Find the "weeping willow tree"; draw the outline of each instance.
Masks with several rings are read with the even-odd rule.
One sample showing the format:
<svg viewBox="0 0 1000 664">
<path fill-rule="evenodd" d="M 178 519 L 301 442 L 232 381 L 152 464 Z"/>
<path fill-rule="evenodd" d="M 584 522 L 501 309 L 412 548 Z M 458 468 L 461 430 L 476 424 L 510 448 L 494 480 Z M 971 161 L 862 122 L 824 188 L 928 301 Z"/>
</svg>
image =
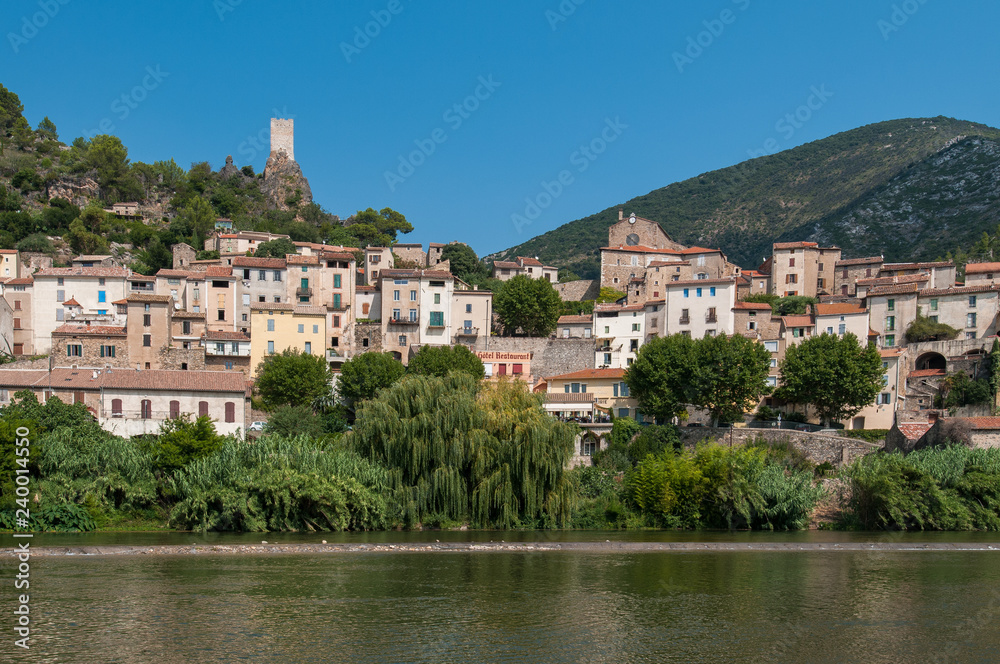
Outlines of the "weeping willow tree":
<svg viewBox="0 0 1000 664">
<path fill-rule="evenodd" d="M 565 526 L 569 519 L 573 494 L 571 482 L 564 469 L 571 454 L 575 429 L 545 414 L 540 399 L 519 382 L 481 383 L 470 376 L 455 372 L 446 378 L 409 376 L 362 405 L 351 441 L 358 453 L 389 468 L 389 483 L 402 509 L 405 523 L 415 524 L 430 516 L 471 523 L 476 527 Z"/>
</svg>

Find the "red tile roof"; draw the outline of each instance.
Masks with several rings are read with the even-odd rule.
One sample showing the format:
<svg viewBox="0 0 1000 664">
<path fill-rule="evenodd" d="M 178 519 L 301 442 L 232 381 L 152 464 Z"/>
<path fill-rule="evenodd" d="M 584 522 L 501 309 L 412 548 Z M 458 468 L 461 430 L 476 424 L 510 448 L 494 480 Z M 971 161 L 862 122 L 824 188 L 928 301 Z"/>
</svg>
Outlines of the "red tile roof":
<svg viewBox="0 0 1000 664">
<path fill-rule="evenodd" d="M 965 270 L 966 275 L 972 274 L 995 273 L 1000 273 L 1000 262 L 987 262 L 985 263 L 970 263 L 966 265 Z"/>
<path fill-rule="evenodd" d="M 621 379 L 625 373 L 625 369 L 587 369 L 574 372 L 546 378 L 547 381 L 560 380 L 591 379 Z"/>
<path fill-rule="evenodd" d="M 818 303 L 813 305 L 817 315 L 845 315 L 862 314 L 866 313 L 866 309 L 859 303 Z"/>
<path fill-rule="evenodd" d="M 129 370 L 104 371 L 97 379 L 103 389 L 120 389 L 165 392 L 180 391 L 246 393 L 246 381 L 242 372 L 213 371 Z"/>
<path fill-rule="evenodd" d="M 286 260 L 282 258 L 259 258 L 253 257 L 239 256 L 232 259 L 232 267 L 237 268 L 277 269 L 281 269 L 286 267 Z"/>
<path fill-rule="evenodd" d="M 69 300 L 65 300 L 62 304 L 66 307 L 76 307 L 80 308 L 82 306 L 72 296 Z"/>
<path fill-rule="evenodd" d="M 209 330 L 206 334 L 206 339 L 212 341 L 230 340 L 231 341 L 248 341 L 251 339 L 242 332 L 234 331 L 223 331 Z"/>
<path fill-rule="evenodd" d="M 724 277 L 726 278 L 693 280 L 684 280 L 665 282 L 664 286 L 668 287 L 681 286 L 720 285 L 721 284 L 735 284 L 736 280 L 736 277 Z"/>
<path fill-rule="evenodd" d="M 971 425 L 974 430 L 995 430 L 1000 429 L 1000 417 L 993 417 L 985 416 L 983 417 L 976 417 L 960 418 Z"/>
<path fill-rule="evenodd" d="M 558 325 L 579 324 L 591 324 L 593 320 L 592 315 L 568 315 L 562 316 L 558 319 Z"/>
<path fill-rule="evenodd" d="M 9 249 L 11 250 L 5 249 L 0 249 L 0 254 L 16 254 L 19 252 L 15 249 Z"/>
<path fill-rule="evenodd" d="M 79 335 L 102 336 L 125 336 L 127 329 L 123 326 L 115 326 L 83 325 L 76 323 L 71 324 L 65 324 L 56 329 L 51 333 L 54 335 Z"/>
<path fill-rule="evenodd" d="M 773 243 L 773 250 L 780 250 L 802 248 L 811 248 L 815 247 L 818 248 L 818 243 L 814 242 L 801 241 L 799 242 L 795 242 Z"/>
<path fill-rule="evenodd" d="M 915 441 L 922 437 L 933 425 L 931 422 L 908 422 L 910 423 L 897 424 L 896 427 L 905 437 L 908 441 Z"/>
<path fill-rule="evenodd" d="M 859 286 L 867 286 L 871 287 L 919 283 L 927 282 L 930 278 L 929 274 L 925 273 L 920 274 L 859 279 L 855 282 Z"/>
<path fill-rule="evenodd" d="M 42 277 L 61 277 L 74 276 L 97 277 L 119 277 L 124 278 L 129 276 L 129 272 L 126 268 L 118 267 L 57 267 L 42 269 L 33 274 L 35 278 Z"/>
<path fill-rule="evenodd" d="M 167 295 L 157 295 L 141 293 L 134 293 L 127 296 L 126 301 L 128 302 L 145 303 L 168 303 L 172 302 L 172 297 Z"/>
<path fill-rule="evenodd" d="M 595 395 L 592 393 L 567 393 L 559 391 L 545 392 L 545 401 L 549 403 L 590 403 L 595 401 Z"/>
<path fill-rule="evenodd" d="M 903 353 L 903 349 L 898 347 L 894 348 L 888 348 L 880 349 L 880 356 L 884 358 L 899 357 Z M 877 333 L 874 334 L 877 336 Z"/>
<path fill-rule="evenodd" d="M 920 290 L 918 284 L 901 284 L 903 285 L 881 286 L 874 287 L 867 291 L 866 295 L 868 298 L 886 295 L 892 295 L 916 293 Z M 925 289 L 924 293 L 928 292 Z"/>
<path fill-rule="evenodd" d="M 770 311 L 772 308 L 769 304 L 765 303 L 746 302 L 740 301 L 735 304 L 733 308 L 735 310 L 766 310 Z"/>
<path fill-rule="evenodd" d="M 920 291 L 920 297 L 924 298 L 930 296 L 934 296 L 938 297 L 952 295 L 958 295 L 989 292 L 996 291 L 1000 291 L 1000 285 L 990 284 L 980 284 L 982 285 L 962 286 L 958 286 L 950 288 L 945 288 L 927 289 Z"/>
<path fill-rule="evenodd" d="M 524 266 L 542 267 L 543 265 L 540 261 L 534 258 L 526 257 L 517 257 L 517 260 Z"/>
<path fill-rule="evenodd" d="M 835 267 L 847 267 L 857 265 L 867 265 L 881 263 L 883 262 L 883 256 L 860 258 L 840 260 L 835 262 Z"/>
<path fill-rule="evenodd" d="M 936 262 L 921 262 L 899 263 L 885 263 L 882 267 L 882 271 L 903 270 L 907 270 L 927 268 L 933 268 L 954 267 L 953 261 L 938 261 Z"/>
<path fill-rule="evenodd" d="M 925 369 L 923 370 L 916 370 L 912 371 L 908 374 L 908 378 L 923 378 L 941 376 L 946 376 L 946 369 Z"/>
<path fill-rule="evenodd" d="M 9 286 L 16 285 L 33 285 L 33 278 L 28 277 L 26 278 L 17 278 L 8 280 L 5 285 Z"/>
<path fill-rule="evenodd" d="M 690 247 L 681 251 L 680 253 L 685 255 L 690 254 L 717 253 L 722 253 L 720 249 L 712 249 L 701 247 L 694 246 L 696 247 Z"/>
<path fill-rule="evenodd" d="M 600 248 L 603 251 L 617 251 L 633 253 L 642 253 L 646 254 L 651 253 L 675 255 L 681 255 L 681 251 L 670 249 L 658 249 L 642 245 L 628 246 L 620 246 L 609 246 Z"/>
<path fill-rule="evenodd" d="M 155 276 L 159 278 L 199 278 L 203 279 L 206 273 L 181 270 L 167 269 L 162 269 L 157 272 Z"/>
<path fill-rule="evenodd" d="M 791 316 L 784 316 L 780 318 L 786 327 L 809 327 L 813 326 L 813 322 L 811 316 L 807 315 L 795 315 Z"/>
<path fill-rule="evenodd" d="M 493 265 L 502 269 L 520 269 L 520 265 L 518 263 L 509 261 L 496 261 Z"/>
<path fill-rule="evenodd" d="M 216 277 L 214 278 L 228 277 L 232 276 L 232 267 L 208 266 L 205 273 L 207 277 Z"/>
</svg>

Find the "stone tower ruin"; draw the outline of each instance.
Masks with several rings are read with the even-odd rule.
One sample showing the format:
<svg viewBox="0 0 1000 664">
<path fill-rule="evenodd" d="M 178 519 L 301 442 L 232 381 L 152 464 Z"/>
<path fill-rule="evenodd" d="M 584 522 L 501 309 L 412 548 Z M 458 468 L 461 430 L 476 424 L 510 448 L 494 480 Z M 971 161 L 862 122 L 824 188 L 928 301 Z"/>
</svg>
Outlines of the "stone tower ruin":
<svg viewBox="0 0 1000 664">
<path fill-rule="evenodd" d="M 287 154 L 289 160 L 294 161 L 294 119 L 289 119 L 271 118 L 271 125 L 270 141 L 271 145 L 271 157 L 283 151 Z"/>
</svg>

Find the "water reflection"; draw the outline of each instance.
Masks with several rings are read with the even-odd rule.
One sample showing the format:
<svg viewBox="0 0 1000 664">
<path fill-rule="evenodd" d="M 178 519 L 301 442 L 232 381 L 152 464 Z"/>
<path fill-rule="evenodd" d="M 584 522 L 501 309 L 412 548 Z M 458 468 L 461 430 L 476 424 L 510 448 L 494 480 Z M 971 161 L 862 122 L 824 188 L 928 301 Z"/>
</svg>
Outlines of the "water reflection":
<svg viewBox="0 0 1000 664">
<path fill-rule="evenodd" d="M 550 553 L 345 554 L 334 556 L 242 556 L 63 558 L 35 559 L 31 607 L 38 621 L 31 661 L 88 663 L 273 662 L 853 662 L 987 662 L 1000 650 L 1000 567 L 995 553 L 784 553 L 779 552 L 622 554 Z M 9 577 L 11 566 L 5 559 L 2 572 Z"/>
</svg>

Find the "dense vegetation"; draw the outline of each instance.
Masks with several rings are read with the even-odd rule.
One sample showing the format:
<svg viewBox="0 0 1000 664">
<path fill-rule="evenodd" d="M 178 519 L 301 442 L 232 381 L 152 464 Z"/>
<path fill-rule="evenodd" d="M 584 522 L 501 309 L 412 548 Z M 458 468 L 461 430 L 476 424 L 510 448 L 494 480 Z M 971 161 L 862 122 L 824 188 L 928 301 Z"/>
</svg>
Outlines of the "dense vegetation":
<svg viewBox="0 0 1000 664">
<path fill-rule="evenodd" d="M 810 240 L 841 246 L 847 256 L 885 255 L 887 260 L 933 259 L 958 246 L 971 246 L 984 230 L 995 228 L 998 200 L 993 191 L 1000 162 L 994 140 L 1000 138 L 999 130 L 979 124 L 938 117 L 930 119 L 901 119 L 864 126 L 785 151 L 693 177 L 569 223 L 493 256 L 498 259 L 522 255 L 539 256 L 543 262 L 572 270 L 587 279 L 599 275 L 599 248 L 606 244 L 608 227 L 617 222 L 619 208 L 659 222 L 672 238 L 690 245 L 721 247 L 732 262 L 754 268 L 770 255 L 773 241 Z M 955 192 L 954 182 L 971 183 Z M 945 146 L 959 137 L 969 137 L 949 147 Z"/>
</svg>

